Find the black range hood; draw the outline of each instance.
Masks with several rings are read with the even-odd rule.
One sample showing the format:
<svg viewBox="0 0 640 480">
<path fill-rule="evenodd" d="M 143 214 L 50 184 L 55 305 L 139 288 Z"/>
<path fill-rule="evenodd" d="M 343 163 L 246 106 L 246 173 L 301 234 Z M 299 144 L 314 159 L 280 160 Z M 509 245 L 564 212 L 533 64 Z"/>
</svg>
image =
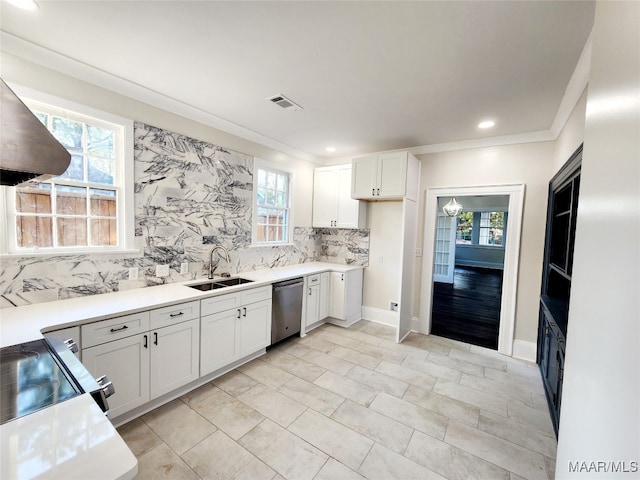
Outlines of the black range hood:
<svg viewBox="0 0 640 480">
<path fill-rule="evenodd" d="M 71 157 L 69 153 L 5 83 L 0 78 L 0 92 L 1 96 L 0 107 L 0 185 L 15 186 L 31 180 L 44 181 L 65 172 L 69 165 Z"/>
</svg>

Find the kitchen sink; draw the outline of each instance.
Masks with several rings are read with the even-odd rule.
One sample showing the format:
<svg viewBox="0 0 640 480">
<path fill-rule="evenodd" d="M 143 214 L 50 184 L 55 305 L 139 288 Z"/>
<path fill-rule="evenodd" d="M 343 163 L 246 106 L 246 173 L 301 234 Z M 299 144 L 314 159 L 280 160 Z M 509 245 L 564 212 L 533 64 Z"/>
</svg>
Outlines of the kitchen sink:
<svg viewBox="0 0 640 480">
<path fill-rule="evenodd" d="M 207 291 L 214 290 L 231 286 L 239 285 L 254 282 L 244 278 L 236 277 L 234 278 L 230 278 L 213 281 L 207 281 L 190 285 L 186 285 L 192 288 L 197 289 L 203 291 Z"/>
</svg>

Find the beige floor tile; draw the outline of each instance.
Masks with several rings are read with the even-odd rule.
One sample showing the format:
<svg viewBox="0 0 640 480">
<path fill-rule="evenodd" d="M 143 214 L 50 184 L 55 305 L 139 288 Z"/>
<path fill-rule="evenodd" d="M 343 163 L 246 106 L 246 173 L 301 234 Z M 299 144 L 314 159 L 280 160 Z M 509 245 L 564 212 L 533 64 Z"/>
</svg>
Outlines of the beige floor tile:
<svg viewBox="0 0 640 480">
<path fill-rule="evenodd" d="M 450 480 L 509 480 L 509 472 L 464 451 L 432 437 L 416 431 L 406 451 L 405 456 Z"/>
<path fill-rule="evenodd" d="M 290 398 L 279 392 L 264 385 L 257 385 L 237 398 L 268 418 L 285 427 L 289 425 L 308 408 L 299 402 Z"/>
<path fill-rule="evenodd" d="M 332 372 L 327 371 L 313 383 L 336 394 L 361 404 L 367 406 L 372 402 L 376 395 L 376 391 L 360 383 L 336 374 Z"/>
<path fill-rule="evenodd" d="M 261 480 L 271 480 L 277 473 L 221 431 L 218 431 L 182 455 L 183 460 L 202 478 Z"/>
<path fill-rule="evenodd" d="M 479 408 L 457 400 L 437 394 L 414 385 L 410 385 L 403 398 L 405 400 L 445 416 L 449 418 L 471 426 L 476 427 L 478 423 L 480 409 Z"/>
<path fill-rule="evenodd" d="M 408 426 L 440 439 L 444 438 L 448 422 L 448 418 L 440 414 L 403 400 L 384 393 L 379 393 L 369 408 Z"/>
<path fill-rule="evenodd" d="M 435 344 L 449 347 L 449 348 L 468 352 L 470 351 L 471 345 L 463 342 L 442 337 L 434 335 L 426 335 L 426 343 L 431 346 L 435 345 Z"/>
<path fill-rule="evenodd" d="M 505 383 L 487 378 L 481 378 L 471 375 L 463 374 L 460 380 L 460 384 L 471 388 L 475 390 L 499 396 L 506 399 L 520 400 L 527 405 L 533 407 L 533 395 L 530 389 L 521 386 L 517 384 L 506 385 Z"/>
<path fill-rule="evenodd" d="M 549 480 L 554 480 L 555 476 L 556 465 L 556 461 L 555 458 L 553 458 L 545 457 L 545 465 L 547 473 Z"/>
<path fill-rule="evenodd" d="M 355 364 L 317 350 L 310 349 L 302 358 L 325 369 L 340 375 L 345 375 L 353 368 Z"/>
<path fill-rule="evenodd" d="M 325 454 L 300 438 L 267 419 L 242 438 L 239 443 L 245 448 L 285 478 L 304 479 L 312 479 L 330 457 Z"/>
<path fill-rule="evenodd" d="M 365 478 L 355 472 L 333 458 L 329 458 L 328 460 L 313 480 L 362 480 Z"/>
<path fill-rule="evenodd" d="M 426 390 L 430 390 L 434 385 L 437 379 L 437 378 L 423 372 L 412 369 L 405 365 L 399 365 L 389 362 L 383 361 L 376 367 L 376 371 L 404 382 L 413 385 L 420 387 Z"/>
<path fill-rule="evenodd" d="M 548 436 L 517 421 L 499 416 L 489 412 L 480 411 L 478 429 L 539 453 L 551 458 L 556 458 L 557 443 L 555 437 Z"/>
<path fill-rule="evenodd" d="M 528 480 L 512 472 L 510 472 L 510 480 Z M 553 480 L 553 477 L 550 477 L 550 480 Z"/>
<path fill-rule="evenodd" d="M 278 368 L 271 366 L 259 359 L 256 359 L 249 363 L 239 367 L 238 370 L 261 383 L 274 388 L 278 388 L 291 379 L 293 375 Z"/>
<path fill-rule="evenodd" d="M 402 352 L 387 349 L 381 346 L 364 343 L 361 342 L 360 345 L 353 347 L 353 349 L 362 353 L 394 363 L 401 364 L 407 356 L 407 354 Z"/>
<path fill-rule="evenodd" d="M 451 420 L 446 432 L 445 441 L 450 444 L 487 461 L 531 480 L 547 480 L 547 476 L 544 457 L 540 454 L 476 429 Z"/>
<path fill-rule="evenodd" d="M 531 379 L 537 383 L 541 383 L 541 380 L 539 367 L 537 364 L 523 361 L 520 363 L 510 362 L 507 366 L 507 372 L 512 375 L 516 375 L 525 378 Z"/>
<path fill-rule="evenodd" d="M 395 341 L 396 335 L 396 328 L 391 326 L 368 321 L 364 320 L 359 321 L 352 327 L 364 333 L 386 340 Z"/>
<path fill-rule="evenodd" d="M 142 419 L 162 440 L 178 454 L 183 453 L 216 431 L 216 427 L 209 422 L 186 405 L 181 400 L 177 399 L 144 415 Z"/>
<path fill-rule="evenodd" d="M 261 422 L 264 418 L 261 414 L 225 392 L 216 388 L 215 392 L 198 402 L 191 405 L 193 409 L 232 438 L 237 439 L 241 437 Z"/>
<path fill-rule="evenodd" d="M 422 350 L 425 352 L 425 356 L 431 352 L 437 352 L 448 355 L 453 345 L 447 345 L 433 340 L 440 337 L 428 336 L 415 333 L 410 333 L 401 344 L 414 347 Z"/>
<path fill-rule="evenodd" d="M 312 382 L 326 371 L 325 369 L 318 366 L 305 360 L 289 354 L 275 350 L 262 357 L 264 361 L 270 365 L 281 369 L 297 377 L 307 381 Z"/>
<path fill-rule="evenodd" d="M 314 384 L 298 378 L 294 378 L 278 389 L 281 393 L 329 417 L 344 401 L 343 397 Z"/>
<path fill-rule="evenodd" d="M 368 386 L 379 392 L 384 392 L 397 397 L 401 398 L 407 390 L 409 384 L 403 381 L 391 377 L 377 371 L 371 370 L 359 366 L 355 366 L 346 376 L 346 377 Z"/>
<path fill-rule="evenodd" d="M 326 353 L 328 353 L 335 349 L 338 345 L 334 343 L 328 341 L 318 335 L 316 331 L 313 331 L 305 337 L 300 339 L 299 343 L 309 348 Z"/>
<path fill-rule="evenodd" d="M 338 408 L 331 418 L 356 431 L 370 439 L 385 446 L 393 451 L 403 454 L 410 440 L 414 430 L 410 427 L 405 425 L 375 411 L 355 403 L 347 400 Z"/>
<path fill-rule="evenodd" d="M 381 337 L 374 335 L 369 334 L 365 332 L 351 328 L 343 328 L 339 333 L 340 335 L 354 339 L 364 343 L 375 345 L 379 345 L 383 340 Z"/>
<path fill-rule="evenodd" d="M 381 359 L 346 347 L 338 346 L 329 353 L 334 356 L 363 367 L 371 369 L 375 369 L 381 361 Z"/>
<path fill-rule="evenodd" d="M 461 376 L 461 372 L 457 370 L 436 364 L 428 361 L 428 356 L 424 361 L 417 360 L 413 357 L 407 357 L 402 365 L 407 367 L 427 374 L 434 377 L 443 379 L 454 382 L 458 382 Z"/>
<path fill-rule="evenodd" d="M 220 390 L 217 387 L 210 383 L 207 383 L 187 393 L 179 398 L 186 404 L 190 406 L 197 403 L 201 402 L 205 400 L 211 395 Z"/>
<path fill-rule="evenodd" d="M 492 357 L 492 356 L 485 355 L 478 353 L 474 353 L 453 348 L 449 355 L 453 358 L 463 360 L 467 362 L 502 371 L 507 371 L 507 364 L 506 360 Z M 504 357 L 505 359 L 510 357 Z"/>
<path fill-rule="evenodd" d="M 394 341 L 396 340 L 384 340 L 378 345 L 381 347 L 386 349 L 404 354 L 405 356 L 409 356 L 413 357 L 418 360 L 424 360 L 430 352 L 424 348 L 417 346 L 408 344 L 404 342 L 399 344 Z"/>
<path fill-rule="evenodd" d="M 549 436 L 555 436 L 554 430 L 549 411 L 543 409 L 533 408 L 517 400 L 508 400 L 508 417 L 537 430 Z"/>
<path fill-rule="evenodd" d="M 312 410 L 308 410 L 289 426 L 288 430 L 352 469 L 357 470 L 374 443 L 360 434 Z"/>
<path fill-rule="evenodd" d="M 421 465 L 381 445 L 375 444 L 365 459 L 358 471 L 367 478 L 373 480 L 405 479 L 436 480 L 446 480 L 445 478 Z"/>
<path fill-rule="evenodd" d="M 134 455 L 139 457 L 148 451 L 163 443 L 162 439 L 145 423 L 139 418 L 137 418 L 116 429 Z"/>
<path fill-rule="evenodd" d="M 445 355 L 438 352 L 430 352 L 425 361 L 453 369 L 464 373 L 480 377 L 484 377 L 485 368 L 483 366 L 472 363 Z"/>
<path fill-rule="evenodd" d="M 295 337 L 283 343 L 277 349 L 281 351 L 301 358 L 310 351 L 313 350 L 301 343 L 299 337 Z"/>
<path fill-rule="evenodd" d="M 234 370 L 214 380 L 212 383 L 220 389 L 232 396 L 236 397 L 250 389 L 258 383 L 254 378 L 248 376 L 238 370 Z"/>
<path fill-rule="evenodd" d="M 534 393 L 533 396 L 534 408 L 540 410 L 547 412 L 548 412 L 548 402 L 545 394 L 543 393 Z"/>
<path fill-rule="evenodd" d="M 321 331 L 319 331 L 317 335 L 321 338 L 334 344 L 348 348 L 353 348 L 359 346 L 362 342 L 351 337 L 343 335 L 342 332 L 336 332 L 335 329 L 324 329 Z"/>
<path fill-rule="evenodd" d="M 445 380 L 439 379 L 434 386 L 432 391 L 443 396 L 455 399 L 473 406 L 499 414 L 506 417 L 507 415 L 507 400 L 499 396 L 484 392 L 481 392 L 454 382 L 450 382 Z"/>
<path fill-rule="evenodd" d="M 166 444 L 162 443 L 138 458 L 138 472 L 136 476 L 136 480 L 199 480 L 200 477 L 173 451 L 166 445 Z"/>
<path fill-rule="evenodd" d="M 527 389 L 533 392 L 543 392 L 543 385 L 539 372 L 537 376 L 527 377 L 513 373 L 509 369 L 507 372 L 499 371 L 494 369 L 488 368 L 485 373 L 485 378 L 508 385 L 516 385 L 522 388 Z M 508 370 L 510 367 L 508 364 Z"/>
</svg>

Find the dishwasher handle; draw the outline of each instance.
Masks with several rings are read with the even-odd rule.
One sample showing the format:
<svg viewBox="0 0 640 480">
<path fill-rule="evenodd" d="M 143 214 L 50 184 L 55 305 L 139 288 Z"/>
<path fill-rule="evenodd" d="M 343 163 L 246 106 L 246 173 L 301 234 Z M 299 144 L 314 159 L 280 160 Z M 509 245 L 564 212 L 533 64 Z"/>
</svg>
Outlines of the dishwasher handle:
<svg viewBox="0 0 640 480">
<path fill-rule="evenodd" d="M 299 288 L 303 283 L 303 278 L 292 279 L 292 280 L 275 283 L 273 285 L 273 292 L 277 292 L 288 289 L 295 288 Z"/>
</svg>

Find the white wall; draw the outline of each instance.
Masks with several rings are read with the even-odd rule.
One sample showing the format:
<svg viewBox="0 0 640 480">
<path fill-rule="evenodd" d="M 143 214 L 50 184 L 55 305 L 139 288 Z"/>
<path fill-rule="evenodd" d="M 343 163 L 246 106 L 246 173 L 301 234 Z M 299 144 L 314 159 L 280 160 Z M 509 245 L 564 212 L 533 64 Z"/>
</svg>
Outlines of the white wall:
<svg viewBox="0 0 640 480">
<path fill-rule="evenodd" d="M 596 6 L 590 81 L 587 100 L 584 145 L 568 329 L 558 452 L 556 464 L 556 478 L 638 478 L 640 473 L 569 474 L 569 462 L 625 462 L 628 469 L 633 461 L 640 462 L 640 303 L 637 296 L 640 288 L 640 2 L 599 2 Z"/>
<path fill-rule="evenodd" d="M 583 141 L 584 137 L 584 132 L 585 118 L 587 99 L 587 89 L 585 89 L 573 110 L 556 142 L 553 164 L 553 174 L 559 171 L 564 164 Z"/>
<path fill-rule="evenodd" d="M 294 211 L 294 226 L 311 226 L 312 193 L 313 185 L 313 168 L 319 166 L 222 131 L 153 106 L 113 92 L 11 55 L 3 53 L 0 57 L 2 68 L 2 78 L 9 84 L 16 84 L 91 107 L 158 127 L 263 159 L 277 164 L 286 169 L 294 172 L 295 184 L 293 193 Z"/>
<path fill-rule="evenodd" d="M 510 184 L 525 184 L 525 196 L 517 296 L 515 339 L 536 343 L 538 318 L 548 183 L 551 175 L 555 142 L 541 142 L 525 144 L 463 150 L 422 155 L 418 156 L 422 163 L 418 235 L 418 247 L 423 245 L 425 189 L 433 187 L 453 187 Z M 421 264 L 417 263 L 415 292 L 421 292 Z M 414 296 L 414 317 L 420 312 L 420 297 L 419 293 Z M 371 261 L 375 262 L 375 257 L 371 256 Z M 433 254 L 425 251 L 424 255 Z"/>
</svg>

